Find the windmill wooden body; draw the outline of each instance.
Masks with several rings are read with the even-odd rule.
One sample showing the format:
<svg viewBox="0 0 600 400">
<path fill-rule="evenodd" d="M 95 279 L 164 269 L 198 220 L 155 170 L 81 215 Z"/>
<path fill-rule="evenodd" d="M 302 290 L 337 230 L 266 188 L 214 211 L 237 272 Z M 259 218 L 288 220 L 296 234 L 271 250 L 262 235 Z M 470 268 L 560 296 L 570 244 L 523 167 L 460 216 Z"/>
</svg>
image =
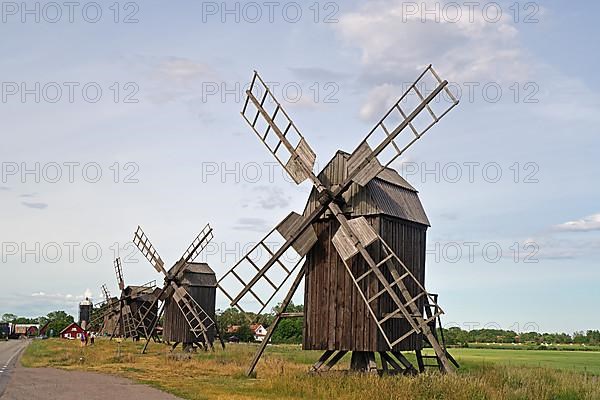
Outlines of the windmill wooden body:
<svg viewBox="0 0 600 400">
<path fill-rule="evenodd" d="M 304 349 L 324 350 L 323 356 L 313 366 L 314 372 L 330 369 L 348 352 L 352 352 L 351 369 L 376 372 L 375 352 L 379 352 L 383 370 L 412 373 L 417 370 L 398 350 L 414 350 L 419 353 L 424 339 L 432 346 L 439 370 L 452 373 L 454 361 L 437 335 L 435 324 L 443 312 L 437 303 L 437 297 L 424 289 L 424 247 L 427 219 L 415 191 L 389 166 L 459 103 L 430 64 L 351 154 L 338 153 L 319 177 L 312 171 L 317 156 L 256 71 L 247 93 L 242 115 L 266 147 L 298 185 L 308 179 L 314 186 L 304 215 L 292 213 L 271 231 L 219 280 L 219 286 L 230 299 L 232 305 L 240 308 L 255 305 L 259 314 L 268 307 L 290 277 L 295 276 L 277 314 L 247 371 L 252 373 L 274 330 L 282 318 L 305 316 Z M 306 278 L 305 314 L 287 313 L 286 308 L 303 279 Z M 274 250 L 269 244 L 277 235 L 284 242 Z M 236 295 L 228 294 L 235 283 L 239 289 Z M 434 89 L 430 92 L 423 91 L 423 85 Z"/>
<path fill-rule="evenodd" d="M 213 231 L 209 224 L 200 232 L 179 260 L 167 271 L 164 267 L 164 262 L 139 225 L 135 233 L 133 242 L 156 270 L 164 275 L 164 286 L 158 290 L 152 308 L 157 307 L 159 301 L 164 302 L 157 314 L 142 314 L 143 320 L 151 318 L 151 322 L 149 332 L 153 333 L 163 313 L 166 311 L 163 332 L 165 341 L 174 342 L 173 350 L 179 343 L 183 343 L 184 349 L 189 351 L 195 345 L 201 345 L 206 349 L 214 349 L 213 344 L 215 337 L 219 338 L 224 349 L 225 345 L 217 330 L 215 319 L 216 278 L 207 264 L 193 262 L 213 238 Z M 145 352 L 150 339 L 148 338 L 142 352 Z"/>
<path fill-rule="evenodd" d="M 101 287 L 104 298 L 102 302 L 95 304 L 91 324 L 91 329 L 102 335 L 111 335 L 114 331 L 118 337 L 122 334 L 119 328 L 120 303 L 118 298 L 112 296 L 104 283 Z"/>
<path fill-rule="evenodd" d="M 151 281 L 141 286 L 132 285 L 126 286 L 124 282 L 120 258 L 117 258 L 114 263 L 117 280 L 121 294 L 119 301 L 119 312 L 118 323 L 113 332 L 111 338 L 116 336 L 117 331 L 121 332 L 122 336 L 126 338 L 132 338 L 135 342 L 141 338 L 156 338 L 153 331 L 150 328 L 153 324 L 158 313 L 158 307 L 156 301 L 158 294 L 155 281 Z"/>
<path fill-rule="evenodd" d="M 305 288 L 304 299 L 305 308 L 303 346 L 304 350 L 355 351 L 373 352 L 390 351 L 389 346 L 380 333 L 374 319 L 368 318 L 369 312 L 348 274 L 344 263 L 331 243 L 340 225 L 330 213 L 326 213 L 312 224 L 318 240 L 306 256 Z M 424 283 L 425 268 L 426 234 L 429 222 L 416 190 L 394 170 L 386 169 L 363 187 L 354 183 L 344 195 L 344 213 L 350 218 L 364 217 L 369 224 L 403 262 L 420 283 Z M 343 181 L 349 154 L 339 151 L 317 177 L 331 187 L 339 184 Z M 422 339 L 420 334 L 414 333 L 393 347 L 394 352 L 421 349 Z M 394 318 L 386 328 L 390 336 L 399 337 L 412 329 L 406 319 Z M 367 297 L 377 294 L 378 282 L 374 275 L 369 275 L 360 284 Z M 371 302 L 371 307 L 379 313 L 393 312 L 393 304 L 383 296 Z M 370 270 L 365 260 L 358 259 L 352 263 L 353 274 L 359 276 Z M 308 216 L 318 205 L 318 193 L 313 189 L 304 213 Z M 422 295 L 416 302 L 419 309 L 423 309 L 425 299 Z M 406 284 L 410 293 L 417 295 L 417 286 Z M 381 248 L 372 250 L 381 253 Z"/>
<path fill-rule="evenodd" d="M 98 332 L 101 335 L 110 336 L 116 329 L 116 335 L 120 336 L 124 333 L 120 330 L 119 315 L 120 308 L 119 303 L 119 299 L 116 297 L 109 297 L 107 301 L 105 302 L 106 306 L 106 311 L 102 317 L 102 323 Z"/>
<path fill-rule="evenodd" d="M 205 263 L 188 263 L 185 268 L 181 280 L 181 285 L 214 322 L 215 319 L 215 307 L 217 280 L 214 271 Z M 163 340 L 173 343 L 182 343 L 184 350 L 195 344 L 204 343 L 191 330 L 181 310 L 173 298 L 167 298 L 165 306 L 163 333 Z M 210 343 L 214 342 L 216 335 L 216 331 L 215 326 L 209 326 L 206 333 Z"/>
</svg>

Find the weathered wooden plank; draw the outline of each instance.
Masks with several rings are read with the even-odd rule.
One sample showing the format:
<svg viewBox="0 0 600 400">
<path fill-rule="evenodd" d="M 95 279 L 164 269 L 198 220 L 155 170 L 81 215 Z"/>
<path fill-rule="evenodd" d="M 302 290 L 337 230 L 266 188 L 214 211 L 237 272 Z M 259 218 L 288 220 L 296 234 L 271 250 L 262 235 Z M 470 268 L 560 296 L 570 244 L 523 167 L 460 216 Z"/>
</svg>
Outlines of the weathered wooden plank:
<svg viewBox="0 0 600 400">
<path fill-rule="evenodd" d="M 327 243 L 327 257 L 329 261 L 326 271 L 326 276 L 329 283 L 327 304 L 326 307 L 328 310 L 328 328 L 329 330 L 327 343 L 328 349 L 335 350 L 336 348 L 336 338 L 338 331 L 343 328 L 336 324 L 336 315 L 339 310 L 336 296 L 337 294 L 337 270 L 334 266 L 335 259 L 334 254 L 336 249 L 333 249 L 330 240 Z"/>
</svg>

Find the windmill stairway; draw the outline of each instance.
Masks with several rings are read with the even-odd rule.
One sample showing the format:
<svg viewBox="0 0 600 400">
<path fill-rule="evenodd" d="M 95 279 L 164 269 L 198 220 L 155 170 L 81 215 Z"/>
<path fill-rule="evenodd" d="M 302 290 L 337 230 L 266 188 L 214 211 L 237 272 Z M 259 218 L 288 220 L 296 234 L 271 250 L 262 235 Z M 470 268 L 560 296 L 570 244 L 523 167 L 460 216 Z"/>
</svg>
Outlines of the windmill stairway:
<svg viewBox="0 0 600 400">
<path fill-rule="evenodd" d="M 449 361 L 459 369 L 459 365 L 458 363 L 447 350 L 440 315 L 434 317 L 437 313 L 437 302 L 438 294 L 430 294 L 434 301 L 433 303 L 426 302 L 425 307 L 425 312 L 431 332 L 441 345 Z M 423 373 L 428 368 L 436 368 L 442 370 L 439 358 L 435 355 L 424 355 L 421 349 L 416 349 L 416 356 L 419 372 Z M 427 345 L 431 345 L 425 337 L 423 337 L 423 348 Z M 433 363 L 426 363 L 427 359 L 433 361 Z M 439 330 L 439 336 L 438 333 L 438 328 Z"/>
<path fill-rule="evenodd" d="M 143 331 L 145 338 L 151 338 L 157 343 L 161 342 L 161 341 L 155 329 L 151 332 L 149 332 L 150 328 L 158 317 L 158 310 L 154 308 L 151 304 L 143 303 L 138 307 L 139 321 L 138 330 L 135 332 L 138 333 L 140 327 Z"/>
<path fill-rule="evenodd" d="M 205 350 L 214 349 L 213 343 L 209 338 L 208 333 L 209 329 L 214 327 L 215 331 L 215 335 L 219 340 L 224 350 L 225 344 L 216 324 L 215 324 L 213 320 L 198 304 L 194 298 L 185 290 L 176 290 L 173 298 L 180 309 L 190 328 L 190 330 L 199 340 L 201 335 L 203 340 L 202 342 Z"/>
<path fill-rule="evenodd" d="M 122 316 L 124 337 L 127 338 L 132 337 L 134 340 L 138 338 L 138 333 L 136 329 L 136 321 L 134 321 L 132 317 L 131 312 L 125 312 Z"/>
</svg>

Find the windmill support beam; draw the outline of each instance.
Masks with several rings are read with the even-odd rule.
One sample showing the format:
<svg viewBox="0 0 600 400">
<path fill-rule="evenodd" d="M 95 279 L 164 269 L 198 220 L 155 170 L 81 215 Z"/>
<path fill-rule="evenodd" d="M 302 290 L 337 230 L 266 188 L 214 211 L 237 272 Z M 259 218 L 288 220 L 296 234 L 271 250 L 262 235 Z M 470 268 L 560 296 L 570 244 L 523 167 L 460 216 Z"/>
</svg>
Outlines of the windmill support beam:
<svg viewBox="0 0 600 400">
<path fill-rule="evenodd" d="M 324 352 L 324 353 L 316 363 L 311 367 L 309 372 L 313 373 L 324 372 L 328 371 L 339 362 L 348 351 L 343 350 L 339 351 L 332 350 L 328 350 Z"/>
<path fill-rule="evenodd" d="M 395 370 L 399 372 L 404 372 L 405 370 L 402 366 L 397 363 L 387 352 L 379 352 L 382 364 L 383 369 L 386 373 L 388 371 L 387 367 L 387 363 L 389 363 L 394 369 Z"/>
<path fill-rule="evenodd" d="M 121 306 L 119 313 L 119 315 L 112 333 L 110 339 L 111 340 L 115 337 L 117 330 L 119 327 L 121 323 L 123 311 L 122 307 Z"/>
<path fill-rule="evenodd" d="M 150 330 L 151 333 L 150 336 L 147 336 L 146 341 L 143 348 L 141 354 L 145 354 L 146 351 L 150 341 L 151 335 L 155 332 L 158 322 L 163 314 L 166 302 L 163 302 L 157 315 L 155 320 L 152 324 Z M 157 298 L 158 300 L 158 295 Z"/>
<path fill-rule="evenodd" d="M 335 352 L 334 350 L 326 350 L 316 363 L 311 367 L 310 372 L 315 372 L 319 370 L 319 369 Z"/>
<path fill-rule="evenodd" d="M 269 328 L 267 333 L 255 355 L 246 373 L 249 377 L 253 372 L 269 341 L 277 326 L 283 317 L 284 312 L 301 282 L 304 276 L 306 268 L 306 264 L 303 264 L 287 294 L 281 304 L 281 308 L 270 327 Z"/>
<path fill-rule="evenodd" d="M 410 362 L 401 352 L 395 351 L 390 352 L 400 361 L 407 371 L 411 373 L 416 373 L 417 369 Z"/>
</svg>

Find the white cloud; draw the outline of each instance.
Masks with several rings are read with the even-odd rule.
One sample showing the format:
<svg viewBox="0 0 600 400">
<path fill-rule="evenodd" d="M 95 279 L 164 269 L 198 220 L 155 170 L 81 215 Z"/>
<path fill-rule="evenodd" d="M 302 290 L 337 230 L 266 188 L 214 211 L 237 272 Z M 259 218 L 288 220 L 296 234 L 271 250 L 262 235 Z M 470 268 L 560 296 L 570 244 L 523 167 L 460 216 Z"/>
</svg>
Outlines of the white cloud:
<svg viewBox="0 0 600 400">
<path fill-rule="evenodd" d="M 141 56 L 137 56 L 131 59 L 130 63 L 133 68 L 139 71 L 140 77 L 144 78 L 143 82 L 144 94 L 150 101 L 156 104 L 165 104 L 180 100 L 184 100 L 189 101 L 195 99 L 201 91 L 202 82 L 217 81 L 217 73 L 209 64 L 188 58 L 171 56 L 155 57 Z"/>
<path fill-rule="evenodd" d="M 407 3 L 401 0 L 369 1 L 357 11 L 344 14 L 336 28 L 343 39 L 349 44 L 360 47 L 362 64 L 371 71 L 379 74 L 384 73 L 392 77 L 404 77 L 421 69 L 430 62 L 439 64 L 446 79 L 457 81 L 478 81 L 483 79 L 504 80 L 517 80 L 527 76 L 530 70 L 528 56 L 521 45 L 518 32 L 510 15 L 504 13 L 498 22 L 492 22 L 485 18 L 483 12 L 474 12 L 472 21 L 465 13 L 454 22 L 442 17 L 437 23 L 433 17 L 429 17 L 423 22 L 421 12 L 416 15 L 407 12 Z M 431 9 L 441 2 L 428 0 L 419 3 L 420 10 Z"/>
<path fill-rule="evenodd" d="M 592 214 L 594 215 L 587 216 L 578 220 L 570 221 L 554 226 L 555 230 L 566 232 L 579 232 L 596 231 L 600 230 L 600 214 Z"/>
<path fill-rule="evenodd" d="M 425 66 L 431 62 L 442 78 L 461 88 L 464 97 L 469 91 L 467 85 L 499 84 L 507 94 L 516 82 L 521 87 L 532 82 L 537 89 L 536 94 L 532 85 L 522 91 L 521 96 L 532 95 L 537 102 L 530 112 L 542 117 L 563 122 L 583 121 L 597 123 L 600 119 L 597 112 L 600 99 L 581 79 L 567 76 L 561 71 L 537 58 L 528 50 L 509 9 L 510 3 L 498 2 L 503 9 L 502 15 L 497 22 L 492 22 L 495 15 L 492 9 L 487 14 L 482 11 L 483 5 L 476 6 L 470 17 L 469 8 L 461 2 L 462 17 L 455 20 L 454 13 L 439 11 L 439 21 L 424 10 L 432 10 L 437 6 L 442 10 L 453 1 L 426 0 L 421 2 L 406 2 L 402 0 L 376 0 L 365 3 L 357 10 L 343 14 L 334 28 L 347 46 L 359 49 L 363 69 L 361 81 L 369 83 L 372 88 L 359 116 L 367 121 L 376 118 L 393 103 Z M 535 17 L 549 18 L 547 10 L 541 7 Z M 418 7 L 415 13 L 410 7 Z"/>
<path fill-rule="evenodd" d="M 398 95 L 401 91 L 401 88 L 395 85 L 385 83 L 376 87 L 370 91 L 364 104 L 360 110 L 359 115 L 363 120 L 369 120 L 377 116 L 382 113 L 382 110 L 387 110 L 390 106 L 392 104 L 398 100 Z"/>
<path fill-rule="evenodd" d="M 462 87 L 466 83 L 496 83 L 500 85 L 526 81 L 533 75 L 536 65 L 522 45 L 518 31 L 510 15 L 504 13 L 498 22 L 490 22 L 481 11 L 473 13 L 473 19 L 469 18 L 468 9 L 463 10 L 463 16 L 454 22 L 442 16 L 438 22 L 430 15 L 423 22 L 421 10 L 432 10 L 437 4 L 442 10 L 445 3 L 429 0 L 424 2 L 410 3 L 398 0 L 369 1 L 357 11 L 344 14 L 336 28 L 345 43 L 360 50 L 364 79 L 375 85 L 360 112 L 360 117 L 367 120 L 377 117 L 388 108 L 428 64 L 432 63 L 441 77 Z M 408 3 L 420 7 L 416 14 L 407 12 Z"/>
<path fill-rule="evenodd" d="M 22 202 L 21 204 L 26 207 L 34 209 L 43 210 L 49 207 L 47 203 L 37 202 Z"/>
<path fill-rule="evenodd" d="M 169 57 L 161 60 L 155 71 L 155 76 L 160 79 L 173 82 L 180 84 L 184 84 L 213 75 L 213 71 L 207 64 L 198 62 L 187 58 Z"/>
<path fill-rule="evenodd" d="M 261 218 L 252 218 L 249 217 L 245 218 L 240 218 L 236 221 L 236 225 L 232 229 L 244 231 L 261 232 L 263 233 L 268 231 L 268 225 L 266 220 Z"/>
<path fill-rule="evenodd" d="M 290 109 L 296 108 L 297 109 L 308 109 L 312 110 L 323 109 L 324 103 L 319 102 L 315 102 L 314 98 L 312 98 L 307 92 L 303 96 L 299 97 L 297 101 L 291 102 L 286 102 L 286 106 L 289 106 Z"/>
</svg>

